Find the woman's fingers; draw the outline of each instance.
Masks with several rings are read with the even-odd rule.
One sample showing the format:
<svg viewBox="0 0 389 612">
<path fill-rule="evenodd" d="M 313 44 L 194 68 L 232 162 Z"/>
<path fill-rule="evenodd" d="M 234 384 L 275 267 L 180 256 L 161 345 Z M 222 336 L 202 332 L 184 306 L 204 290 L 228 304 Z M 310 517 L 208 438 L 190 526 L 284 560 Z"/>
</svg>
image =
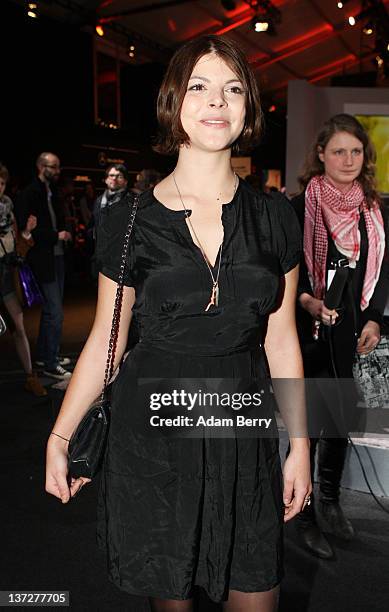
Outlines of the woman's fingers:
<svg viewBox="0 0 389 612">
<path fill-rule="evenodd" d="M 284 507 L 284 522 L 289 520 L 295 516 L 294 510 L 295 506 L 294 487 L 294 484 L 292 480 L 284 480 L 284 491 L 283 495 Z"/>
<path fill-rule="evenodd" d="M 78 494 L 84 485 L 89 483 L 90 481 L 91 483 L 91 479 L 83 477 L 80 477 L 76 479 L 72 478 L 70 489 L 71 498 Z"/>
<path fill-rule="evenodd" d="M 283 502 L 285 507 L 285 511 L 287 511 L 288 507 L 291 505 L 293 497 L 293 481 L 289 480 L 288 479 L 284 477 L 284 485 L 283 498 Z"/>
<path fill-rule="evenodd" d="M 284 518 L 284 522 L 288 521 L 295 517 L 296 515 L 302 511 L 307 503 L 306 501 L 310 494 L 310 489 L 305 487 L 303 488 L 299 488 L 295 490 L 293 499 L 291 503 L 288 508 L 285 508 Z"/>
<path fill-rule="evenodd" d="M 57 474 L 52 474 L 47 477 L 46 491 L 51 494 L 61 499 L 62 503 L 67 503 L 70 498 L 70 492 L 68 484 L 66 479 L 66 475 L 61 473 L 55 473 Z"/>
<path fill-rule="evenodd" d="M 363 328 L 357 344 L 357 353 L 362 354 L 367 354 L 371 352 L 378 344 L 380 340 L 380 327 L 376 322 L 372 321 L 368 321 Z"/>
<path fill-rule="evenodd" d="M 367 330 L 362 332 L 360 338 L 358 339 L 357 348 L 357 352 L 360 354 L 367 354 L 373 350 L 379 342 L 380 338 L 377 334 L 371 333 Z"/>
<path fill-rule="evenodd" d="M 326 325 L 333 325 L 337 319 L 338 315 L 337 311 L 333 309 L 331 310 L 327 308 L 323 304 L 321 308 L 320 317 L 321 321 Z"/>
</svg>

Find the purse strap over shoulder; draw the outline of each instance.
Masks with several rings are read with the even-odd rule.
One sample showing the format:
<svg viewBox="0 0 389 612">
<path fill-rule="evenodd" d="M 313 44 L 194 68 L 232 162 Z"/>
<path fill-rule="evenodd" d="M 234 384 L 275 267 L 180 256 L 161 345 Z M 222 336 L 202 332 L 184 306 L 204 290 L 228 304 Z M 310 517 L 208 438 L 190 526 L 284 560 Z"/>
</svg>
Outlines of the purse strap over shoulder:
<svg viewBox="0 0 389 612">
<path fill-rule="evenodd" d="M 122 251 L 120 268 L 117 283 L 117 287 L 110 335 L 104 382 L 103 389 L 101 395 L 101 401 L 104 401 L 107 388 L 109 381 L 113 375 L 114 365 L 119 329 L 123 296 L 124 276 L 125 269 L 128 255 L 130 239 L 139 202 L 139 194 L 135 194 L 133 202 L 130 210 L 130 214 L 123 245 Z M 127 198 L 130 200 L 130 193 Z"/>
</svg>

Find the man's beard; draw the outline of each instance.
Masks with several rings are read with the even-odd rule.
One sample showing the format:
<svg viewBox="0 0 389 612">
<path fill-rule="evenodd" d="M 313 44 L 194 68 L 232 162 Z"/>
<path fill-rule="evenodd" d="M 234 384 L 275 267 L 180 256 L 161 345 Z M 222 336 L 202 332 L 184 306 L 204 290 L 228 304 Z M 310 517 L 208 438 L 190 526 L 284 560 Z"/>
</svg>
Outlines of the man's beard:
<svg viewBox="0 0 389 612">
<path fill-rule="evenodd" d="M 46 174 L 45 172 L 45 179 L 49 182 L 47 183 L 53 184 L 57 183 L 59 179 L 60 174 L 55 174 L 53 175 L 48 173 Z"/>
</svg>

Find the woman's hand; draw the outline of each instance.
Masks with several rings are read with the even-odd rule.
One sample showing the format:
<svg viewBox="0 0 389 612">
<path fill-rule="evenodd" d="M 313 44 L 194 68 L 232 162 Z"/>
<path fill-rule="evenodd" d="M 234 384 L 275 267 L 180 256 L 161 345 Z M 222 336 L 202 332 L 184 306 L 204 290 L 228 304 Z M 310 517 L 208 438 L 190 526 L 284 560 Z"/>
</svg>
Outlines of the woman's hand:
<svg viewBox="0 0 389 612">
<path fill-rule="evenodd" d="M 37 217 L 33 215 L 29 215 L 28 219 L 27 220 L 25 231 L 28 233 L 29 233 L 37 227 Z"/>
<path fill-rule="evenodd" d="M 338 315 L 337 311 L 334 309 L 329 309 L 325 306 L 323 301 L 313 297 L 306 293 L 303 293 L 299 298 L 299 302 L 302 307 L 311 315 L 313 319 L 321 322 L 325 325 L 329 326 L 334 324 Z"/>
<path fill-rule="evenodd" d="M 357 344 L 357 348 L 356 350 L 358 354 L 365 355 L 369 354 L 378 344 L 381 337 L 380 332 L 380 328 L 379 324 L 374 321 L 368 321 L 364 326 Z"/>
<path fill-rule="evenodd" d="M 312 491 L 309 444 L 306 444 L 302 438 L 298 447 L 292 448 L 289 455 L 285 461 L 283 470 L 284 484 L 283 500 L 285 505 L 284 516 L 284 523 L 290 520 L 303 510 L 306 504 L 306 498 L 311 495 Z"/>
<path fill-rule="evenodd" d="M 69 486 L 67 477 L 68 473 L 68 455 L 67 448 L 68 442 L 64 440 L 50 436 L 47 446 L 46 461 L 46 491 L 51 494 L 61 499 L 62 503 L 66 503 L 79 492 L 83 485 L 92 481 L 87 478 L 81 477 L 77 479 L 72 478 Z"/>
</svg>

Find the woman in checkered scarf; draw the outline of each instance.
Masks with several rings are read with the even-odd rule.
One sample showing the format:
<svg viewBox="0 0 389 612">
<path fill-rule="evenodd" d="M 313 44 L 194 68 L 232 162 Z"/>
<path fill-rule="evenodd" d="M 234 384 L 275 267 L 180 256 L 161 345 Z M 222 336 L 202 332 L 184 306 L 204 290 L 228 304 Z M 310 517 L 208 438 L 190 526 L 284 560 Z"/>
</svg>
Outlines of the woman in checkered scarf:
<svg viewBox="0 0 389 612">
<path fill-rule="evenodd" d="M 388 267 L 386 245 L 388 232 L 385 212 L 380 201 L 375 182 L 375 152 L 367 134 L 355 118 L 346 114 L 339 114 L 329 119 L 322 128 L 308 155 L 303 173 L 299 178 L 302 191 L 293 201 L 304 235 L 304 258 L 301 263 L 298 296 L 299 311 L 298 322 L 307 379 L 307 402 L 315 437 L 311 439 L 311 467 L 313 480 L 316 449 L 318 453 L 318 472 L 320 484 L 320 496 L 318 507 L 329 532 L 348 541 L 354 536 L 354 530 L 339 504 L 340 483 L 348 445 L 348 431 L 359 431 L 356 424 L 358 396 L 353 380 L 352 367 L 356 352 L 364 356 L 372 351 L 380 340 L 380 327 L 388 289 Z M 318 526 L 314 503 L 300 514 L 298 524 L 303 541 L 310 551 L 322 558 L 333 557 L 331 546 Z M 342 293 L 340 307 L 335 310 L 327 308 L 323 301 L 338 266 L 346 266 L 348 270 L 346 283 Z M 333 378 L 342 378 L 341 384 L 334 385 Z"/>
</svg>

